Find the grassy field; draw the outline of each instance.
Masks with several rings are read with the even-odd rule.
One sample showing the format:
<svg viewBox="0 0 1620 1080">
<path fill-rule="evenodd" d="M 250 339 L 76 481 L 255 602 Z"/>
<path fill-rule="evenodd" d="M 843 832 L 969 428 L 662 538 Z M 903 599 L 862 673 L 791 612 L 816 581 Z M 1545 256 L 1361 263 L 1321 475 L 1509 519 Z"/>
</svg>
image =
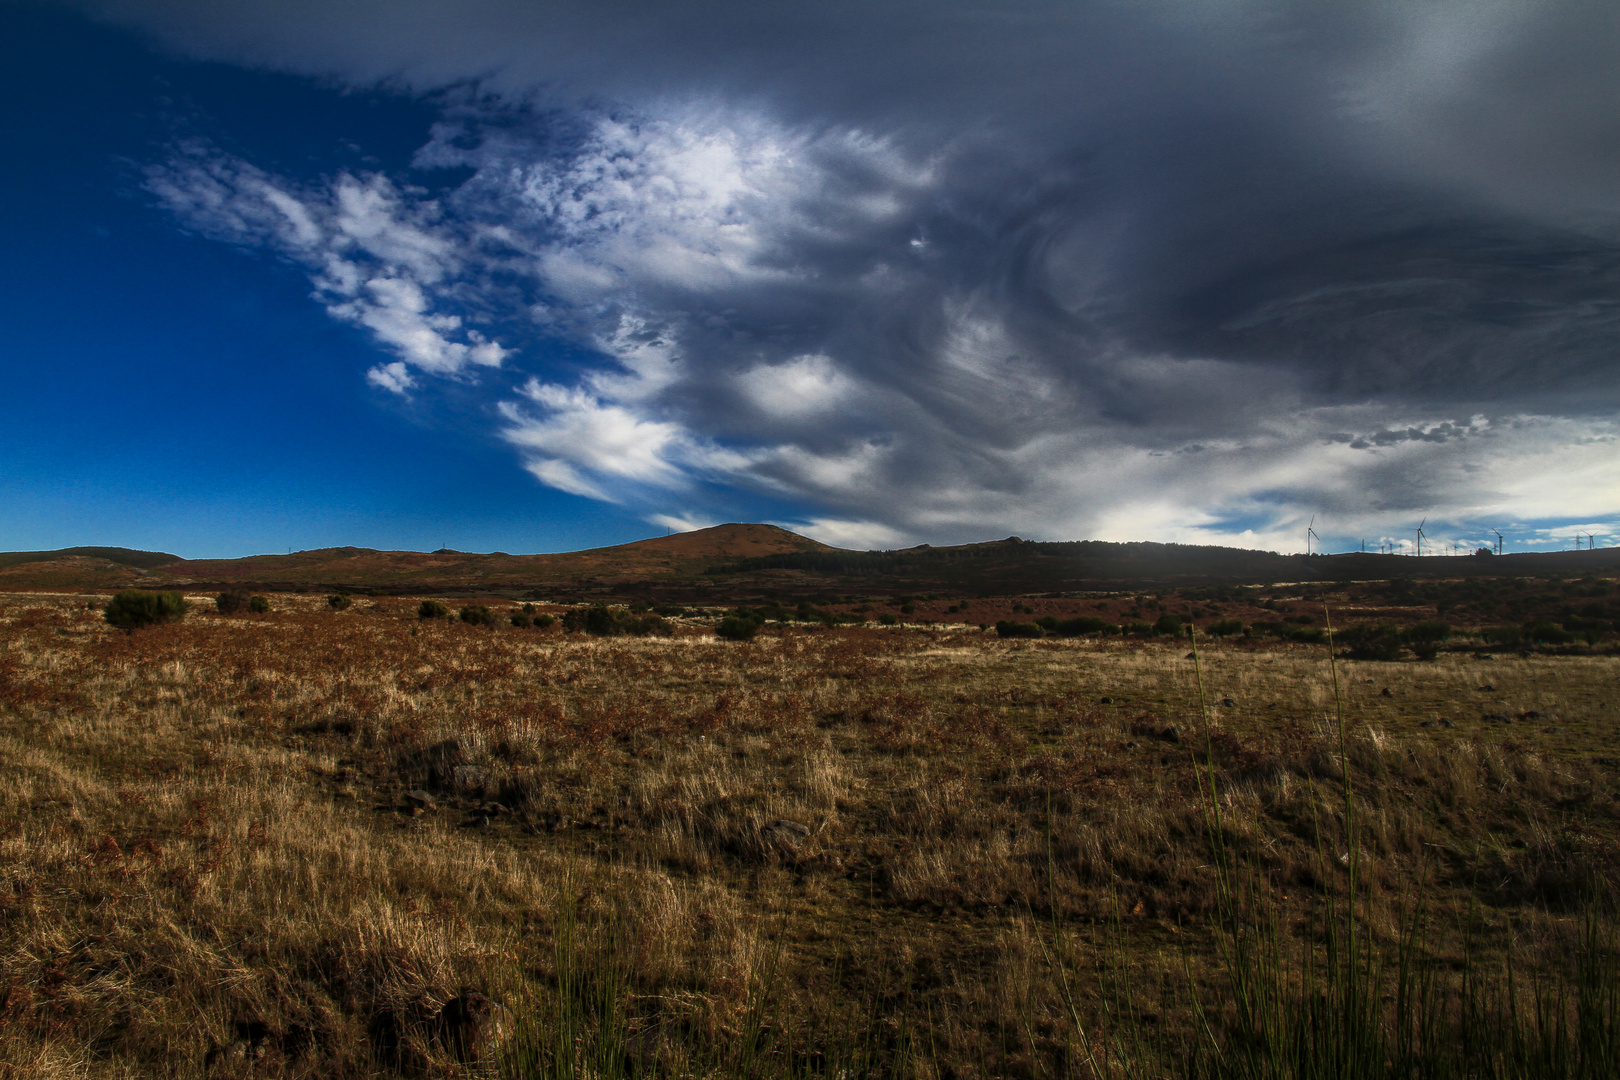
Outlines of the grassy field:
<svg viewBox="0 0 1620 1080">
<path fill-rule="evenodd" d="M 417 619 L 414 601 L 362 599 L 338 613 L 317 597 L 278 596 L 269 615 L 219 616 L 202 597 L 184 622 L 122 634 L 101 619 L 102 596 L 0 595 L 0 1076 L 811 1075 L 1021 1076 L 1179 1075 L 1216 1059 L 1244 1022 L 1231 945 L 1249 926 L 1277 956 L 1326 957 L 1357 866 L 1354 926 L 1363 948 L 1394 957 L 1420 908 L 1423 928 L 1403 955 L 1441 981 L 1512 968 L 1525 994 L 1575 978 L 1595 901 L 1620 879 L 1620 658 L 1600 647 L 1578 655 L 1476 651 L 1465 635 L 1430 662 L 1337 662 L 1338 704 L 1326 646 L 1265 639 L 1200 643 L 1203 697 L 1186 639 L 1002 640 L 975 627 L 782 627 L 743 644 L 715 639 L 706 620 L 678 621 L 673 636 L 631 640 Z"/>
</svg>

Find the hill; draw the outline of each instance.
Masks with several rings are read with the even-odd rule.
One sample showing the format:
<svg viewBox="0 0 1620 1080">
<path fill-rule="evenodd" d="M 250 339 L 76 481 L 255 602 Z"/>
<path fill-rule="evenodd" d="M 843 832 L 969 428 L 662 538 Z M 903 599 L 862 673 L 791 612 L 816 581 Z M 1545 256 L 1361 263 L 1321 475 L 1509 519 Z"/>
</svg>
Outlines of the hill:
<svg viewBox="0 0 1620 1080">
<path fill-rule="evenodd" d="M 928 593 L 968 596 L 1208 585 L 1492 576 L 1537 577 L 1620 572 L 1620 549 L 1424 558 L 1359 553 L 1303 556 L 1224 547 L 1150 543 L 1032 542 L 1015 537 L 975 544 L 882 551 L 836 549 L 774 525 L 736 523 L 579 552 L 545 554 L 386 551 L 347 547 L 221 560 L 185 560 L 171 555 L 118 548 L 85 548 L 0 554 L 0 589 L 236 588 L 559 598 L 624 595 L 720 602 L 772 597 Z"/>
</svg>

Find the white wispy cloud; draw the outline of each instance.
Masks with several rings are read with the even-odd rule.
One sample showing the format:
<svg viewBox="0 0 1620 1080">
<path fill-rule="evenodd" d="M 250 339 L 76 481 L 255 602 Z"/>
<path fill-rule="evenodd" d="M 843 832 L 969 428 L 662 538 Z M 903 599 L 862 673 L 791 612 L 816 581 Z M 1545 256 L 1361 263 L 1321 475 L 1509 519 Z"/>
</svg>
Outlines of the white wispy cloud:
<svg viewBox="0 0 1620 1080">
<path fill-rule="evenodd" d="M 267 247 L 304 267 L 331 316 L 368 331 L 387 355 L 365 378 L 394 393 L 427 393 L 435 379 L 484 377 L 491 421 L 539 481 L 585 497 L 624 503 L 665 526 L 703 520 L 706 484 L 802 503 L 797 527 L 831 543 L 867 547 L 1004 535 L 1225 542 L 1294 551 L 1309 519 L 1338 537 L 1399 537 L 1410 516 L 1461 542 L 1479 521 L 1600 521 L 1620 516 L 1613 303 L 1615 270 L 1613 157 L 1599 142 L 1617 77 L 1607 56 L 1608 26 L 1493 2 L 1482 15 L 1399 5 L 1274 5 L 1267 21 L 1242 18 L 1251 5 L 1024 5 L 1014 20 L 967 8 L 755 6 L 722 26 L 680 6 L 482 3 L 459 9 L 361 0 L 303 20 L 277 20 L 280 5 L 205 5 L 199 0 L 84 0 L 207 56 L 251 56 L 298 71 L 439 91 L 444 112 L 414 165 L 472 170 L 453 193 L 431 199 L 398 177 L 347 174 L 299 185 L 197 144 L 148 171 L 147 188 L 191 229 L 234 243 Z M 567 367 L 546 358 L 557 342 L 570 346 Z"/>
<path fill-rule="evenodd" d="M 436 202 L 411 198 L 386 177 L 342 174 L 318 188 L 302 190 L 247 163 L 197 142 L 181 147 L 168 161 L 147 167 L 144 187 L 188 227 L 202 234 L 236 244 L 268 247 L 306 268 L 319 298 L 333 317 L 365 329 L 398 359 L 369 369 L 368 382 L 399 394 L 418 386 L 410 370 L 452 377 L 471 367 L 499 368 L 509 351 L 474 328 L 464 327 L 461 315 L 437 310 L 448 286 L 466 269 L 470 252 L 454 230 L 443 225 Z"/>
</svg>

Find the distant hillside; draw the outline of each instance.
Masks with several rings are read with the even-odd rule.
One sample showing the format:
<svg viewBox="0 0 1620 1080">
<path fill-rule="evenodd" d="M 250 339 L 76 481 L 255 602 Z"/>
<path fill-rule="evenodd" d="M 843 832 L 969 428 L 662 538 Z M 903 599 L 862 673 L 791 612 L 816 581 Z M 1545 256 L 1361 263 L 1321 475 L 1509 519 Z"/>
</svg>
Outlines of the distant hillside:
<svg viewBox="0 0 1620 1080">
<path fill-rule="evenodd" d="M 171 554 L 115 547 L 74 547 L 50 551 L 0 552 L 0 569 L 22 564 L 53 561 L 70 558 L 80 558 L 101 560 L 139 569 L 146 569 L 177 562 L 179 557 Z"/>
<path fill-rule="evenodd" d="M 1005 540 L 969 545 L 863 552 L 828 550 L 751 557 L 710 568 L 711 575 L 733 578 L 784 572 L 859 585 L 870 591 L 948 591 L 998 594 L 1186 584 L 1364 580 L 1419 577 L 1528 576 L 1620 571 L 1620 550 L 1420 558 L 1360 553 L 1329 555 L 1285 555 L 1238 548 L 1153 543 L 1031 542 L 1012 537 Z"/>
<path fill-rule="evenodd" d="M 1620 550 L 1417 558 L 1374 554 L 1286 555 L 1235 548 L 1152 543 L 1032 542 L 1017 538 L 948 547 L 923 546 L 895 551 L 851 551 L 831 547 L 772 525 L 729 524 L 580 552 L 530 555 L 386 551 L 349 547 L 223 560 L 183 560 L 164 554 L 103 547 L 0 555 L 0 588 L 105 589 L 128 587 L 243 588 L 551 598 L 641 596 L 719 603 L 766 597 L 935 593 L 960 596 L 1129 589 L 1191 585 L 1496 576 L 1528 577 L 1620 572 Z"/>
</svg>

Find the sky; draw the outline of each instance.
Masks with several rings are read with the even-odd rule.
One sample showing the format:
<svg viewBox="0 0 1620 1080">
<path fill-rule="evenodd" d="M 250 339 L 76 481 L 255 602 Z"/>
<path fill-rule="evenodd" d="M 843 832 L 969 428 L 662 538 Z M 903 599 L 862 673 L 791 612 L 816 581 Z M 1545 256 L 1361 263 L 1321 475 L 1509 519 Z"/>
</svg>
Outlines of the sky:
<svg viewBox="0 0 1620 1080">
<path fill-rule="evenodd" d="M 212 558 L 347 544 L 385 548 L 555 552 L 729 521 L 770 521 L 843 547 L 882 548 L 1000 538 L 1143 540 L 1305 550 L 1411 550 L 1422 523 L 1426 551 L 1470 550 L 1503 534 L 1507 551 L 1620 543 L 1620 8 L 1600 4 L 870 0 L 779 3 L 481 0 L 0 0 L 0 82 L 7 95 L 0 191 L 1 548 L 118 544 Z"/>
</svg>

